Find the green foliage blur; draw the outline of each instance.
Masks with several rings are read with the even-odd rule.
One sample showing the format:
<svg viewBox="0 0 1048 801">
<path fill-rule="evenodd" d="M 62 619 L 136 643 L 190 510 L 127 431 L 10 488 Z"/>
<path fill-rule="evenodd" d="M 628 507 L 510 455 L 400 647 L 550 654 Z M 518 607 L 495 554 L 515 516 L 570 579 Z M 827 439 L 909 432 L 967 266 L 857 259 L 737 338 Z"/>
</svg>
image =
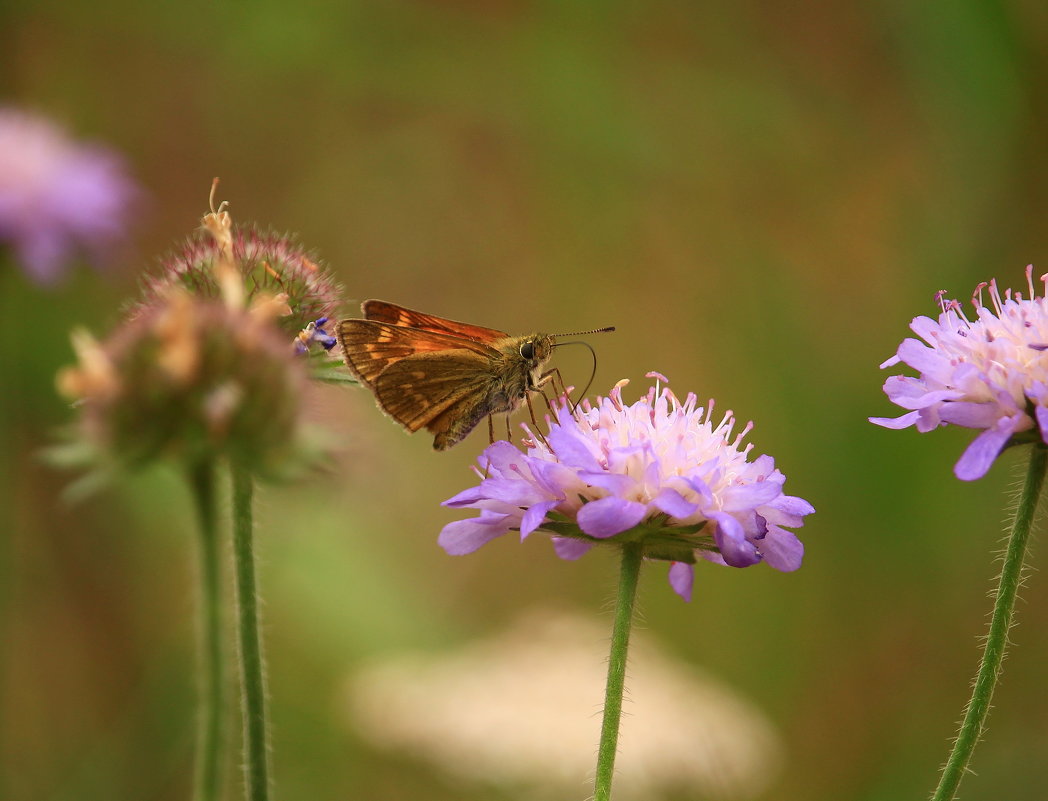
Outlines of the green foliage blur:
<svg viewBox="0 0 1048 801">
<path fill-rule="evenodd" d="M 961 431 L 891 432 L 868 424 L 867 415 L 893 415 L 879 368 L 942 288 L 963 301 L 981 279 L 1020 287 L 1026 263 L 1047 271 L 1048 11 L 1034 0 L 849 3 L 561 3 L 518 0 L 360 3 L 55 2 L 0 10 L 2 100 L 36 110 L 124 152 L 147 193 L 128 249 L 106 276 L 80 267 L 56 290 L 39 289 L 8 264 L 0 275 L 0 445 L 0 798 L 21 801 L 181 800 L 189 795 L 194 727 L 195 543 L 189 494 L 175 471 L 148 470 L 74 507 L 59 499 L 72 477 L 44 465 L 39 452 L 75 415 L 53 390 L 54 371 L 73 360 L 67 330 L 83 324 L 104 335 L 136 292 L 137 273 L 198 225 L 214 175 L 236 221 L 296 231 L 345 284 L 347 316 L 371 296 L 516 333 L 618 326 L 590 340 L 600 356 L 592 394 L 626 377 L 642 392 L 649 369 L 757 424 L 749 439 L 787 474 L 786 490 L 812 501 L 805 566 L 795 574 L 699 566 L 691 605 L 671 593 L 661 564 L 642 575 L 643 627 L 674 655 L 718 676 L 767 712 L 787 743 L 786 765 L 762 799 L 884 801 L 928 797 L 974 675 L 1008 499 L 1026 454 L 1009 451 L 983 480 L 966 486 L 951 471 L 970 436 Z M 487 441 L 483 428 L 449 453 L 435 454 L 426 435 L 407 437 L 360 389 L 316 386 L 310 413 L 338 442 L 337 472 L 259 493 L 259 548 L 278 799 L 515 799 L 449 776 L 435 764 L 377 748 L 353 728 L 344 700 L 346 679 L 362 662 L 406 649 L 443 650 L 492 633 L 532 606 L 571 609 L 607 620 L 616 569 L 612 552 L 597 551 L 576 563 L 560 562 L 540 534 L 521 545 L 508 536 L 468 557 L 446 557 L 435 536 L 456 515 L 438 503 L 474 482 L 468 466 Z M 1048 579 L 1031 572 L 988 732 L 962 790 L 966 801 L 1043 799 L 1048 791 Z M 583 385 L 591 367 L 586 350 L 556 354 L 568 382 Z M 240 797 L 236 764 L 229 767 L 228 798 Z M 1031 565 L 1048 557 L 1035 534 Z"/>
</svg>

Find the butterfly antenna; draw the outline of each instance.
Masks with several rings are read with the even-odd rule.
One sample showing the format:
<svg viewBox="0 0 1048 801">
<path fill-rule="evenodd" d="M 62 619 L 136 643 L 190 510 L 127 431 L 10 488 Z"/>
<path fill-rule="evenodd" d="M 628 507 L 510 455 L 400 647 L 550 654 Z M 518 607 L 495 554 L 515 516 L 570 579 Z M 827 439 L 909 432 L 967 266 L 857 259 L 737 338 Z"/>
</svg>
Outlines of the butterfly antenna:
<svg viewBox="0 0 1048 801">
<path fill-rule="evenodd" d="M 556 339 L 561 337 L 574 336 L 583 336 L 597 333 L 614 332 L 616 329 L 614 325 L 585 331 L 551 335 Z M 568 344 L 578 344 L 574 342 L 572 343 L 555 343 L 555 345 Z"/>
<path fill-rule="evenodd" d="M 592 384 L 595 377 L 597 366 L 597 356 L 595 350 L 589 343 L 582 340 L 572 340 L 572 341 L 555 343 L 555 346 L 568 345 L 572 344 L 585 346 L 590 351 L 593 358 L 593 367 L 590 377 L 581 394 L 578 401 L 572 404 L 572 414 L 574 414 L 579 404 Z M 609 331 L 613 331 L 614 327 L 610 327 L 582 333 L 595 333 Z"/>
</svg>

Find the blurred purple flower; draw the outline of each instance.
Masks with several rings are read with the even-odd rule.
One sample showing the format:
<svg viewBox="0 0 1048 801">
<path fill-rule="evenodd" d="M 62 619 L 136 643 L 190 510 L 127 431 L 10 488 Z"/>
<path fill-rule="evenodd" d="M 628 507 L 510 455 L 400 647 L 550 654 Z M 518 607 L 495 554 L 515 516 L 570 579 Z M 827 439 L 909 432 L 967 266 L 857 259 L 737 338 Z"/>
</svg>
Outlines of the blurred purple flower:
<svg viewBox="0 0 1048 801">
<path fill-rule="evenodd" d="M 764 561 L 778 570 L 793 571 L 801 565 L 804 545 L 786 527 L 799 527 L 814 508 L 803 499 L 782 494 L 785 478 L 768 455 L 747 461 L 752 445 L 740 446 L 751 425 L 732 437 L 735 418 L 729 410 L 716 425 L 712 421 L 713 402 L 707 409 L 696 406 L 696 396 L 690 393 L 682 404 L 669 389 L 656 385 L 630 407 L 623 404 L 620 383 L 592 407 L 586 400 L 575 414 L 562 402 L 545 438 L 534 436 L 525 453 L 507 441 L 494 442 L 479 458 L 481 483 L 444 502 L 447 507 L 480 509 L 480 516 L 446 525 L 437 541 L 451 555 L 467 554 L 511 530 L 520 530 L 522 540 L 538 528 L 552 532 L 555 551 L 562 558 L 575 560 L 599 542 L 643 542 L 646 558 L 670 561 L 669 583 L 687 601 L 690 597 L 696 555 L 723 566 L 745 567 Z M 655 372 L 647 376 L 666 381 Z"/>
<path fill-rule="evenodd" d="M 1001 451 L 1008 445 L 1039 441 L 1048 443 L 1048 341 L 1048 301 L 1033 290 L 1032 265 L 1025 269 L 1029 296 L 1007 289 L 1002 298 L 995 280 L 978 284 L 972 298 L 976 319 L 968 320 L 957 300 L 946 300 L 942 292 L 937 296 L 942 309 L 937 321 L 920 315 L 909 326 L 922 340 L 905 338 L 894 356 L 881 365 L 882 369 L 904 363 L 919 372 L 919 377 L 897 375 L 887 378 L 883 389 L 894 404 L 911 411 L 897 418 L 869 418 L 872 423 L 897 430 L 913 425 L 922 433 L 947 424 L 982 430 L 958 460 L 953 471 L 960 480 L 975 480 L 985 475 Z M 982 293 L 988 286 L 992 308 L 983 305 Z"/>
<path fill-rule="evenodd" d="M 9 107 L 0 107 L 0 242 L 9 243 L 17 260 L 32 279 L 41 284 L 50 284 L 60 279 L 70 258 L 81 250 L 95 261 L 101 260 L 109 248 L 122 238 L 131 205 L 139 194 L 138 188 L 127 175 L 121 160 L 114 152 L 97 146 L 76 143 L 50 121 Z"/>
</svg>

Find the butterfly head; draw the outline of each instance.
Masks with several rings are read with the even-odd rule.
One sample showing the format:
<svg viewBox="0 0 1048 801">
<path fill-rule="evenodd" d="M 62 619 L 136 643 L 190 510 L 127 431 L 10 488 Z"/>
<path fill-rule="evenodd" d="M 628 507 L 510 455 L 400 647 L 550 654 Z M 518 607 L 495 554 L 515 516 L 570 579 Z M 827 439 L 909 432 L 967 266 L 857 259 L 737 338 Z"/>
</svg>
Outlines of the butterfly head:
<svg viewBox="0 0 1048 801">
<path fill-rule="evenodd" d="M 551 357 L 555 344 L 555 340 L 553 336 L 542 334 L 536 334 L 523 339 L 519 346 L 519 355 L 533 369 L 543 366 Z"/>
</svg>

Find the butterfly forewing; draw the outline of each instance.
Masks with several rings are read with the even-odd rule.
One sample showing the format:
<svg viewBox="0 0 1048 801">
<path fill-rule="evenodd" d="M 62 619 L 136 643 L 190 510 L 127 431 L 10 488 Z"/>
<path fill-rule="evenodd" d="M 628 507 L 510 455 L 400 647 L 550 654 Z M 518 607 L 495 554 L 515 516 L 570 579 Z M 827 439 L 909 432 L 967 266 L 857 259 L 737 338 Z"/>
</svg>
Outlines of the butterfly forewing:
<svg viewBox="0 0 1048 801">
<path fill-rule="evenodd" d="M 496 352 L 484 343 L 447 334 L 401 326 L 373 320 L 348 319 L 340 322 L 336 331 L 336 336 L 344 352 L 348 366 L 365 384 L 373 385 L 377 377 L 389 367 L 403 359 L 419 354 L 452 350 L 465 350 L 489 357 Z"/>
<path fill-rule="evenodd" d="M 446 334 L 486 343 L 510 336 L 504 332 L 460 322 L 423 313 L 380 300 L 368 300 L 361 305 L 365 319 L 437 333 Z"/>
</svg>

